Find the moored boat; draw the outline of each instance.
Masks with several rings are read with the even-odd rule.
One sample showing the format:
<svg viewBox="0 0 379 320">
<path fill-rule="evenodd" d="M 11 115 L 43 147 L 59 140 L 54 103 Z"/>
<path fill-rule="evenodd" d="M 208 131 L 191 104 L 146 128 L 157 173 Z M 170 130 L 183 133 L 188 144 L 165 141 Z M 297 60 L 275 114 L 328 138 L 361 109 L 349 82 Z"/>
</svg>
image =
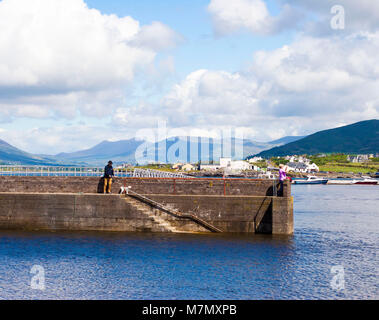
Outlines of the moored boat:
<svg viewBox="0 0 379 320">
<path fill-rule="evenodd" d="M 356 180 L 355 179 L 354 184 L 361 185 L 378 185 L 379 183 L 379 181 L 376 179 L 366 178 L 362 180 Z"/>
<path fill-rule="evenodd" d="M 293 183 L 296 184 L 326 184 L 328 183 L 328 179 L 323 178 L 319 178 L 315 176 L 308 176 L 306 180 L 293 180 Z"/>
<path fill-rule="evenodd" d="M 357 180 L 341 179 L 330 179 L 332 180 L 328 180 L 327 184 L 330 185 L 351 185 L 355 183 L 356 181 Z"/>
</svg>

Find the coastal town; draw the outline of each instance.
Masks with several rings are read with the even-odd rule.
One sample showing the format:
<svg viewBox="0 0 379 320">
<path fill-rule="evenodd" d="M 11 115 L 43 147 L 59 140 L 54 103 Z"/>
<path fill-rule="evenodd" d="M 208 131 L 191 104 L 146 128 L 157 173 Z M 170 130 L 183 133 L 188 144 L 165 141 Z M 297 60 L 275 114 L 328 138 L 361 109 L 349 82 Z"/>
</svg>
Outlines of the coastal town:
<svg viewBox="0 0 379 320">
<path fill-rule="evenodd" d="M 158 163 L 150 163 L 142 167 L 148 169 L 175 172 L 197 177 L 244 177 L 267 178 L 278 178 L 279 164 L 283 164 L 287 166 L 288 176 L 294 178 L 306 178 L 311 175 L 333 179 L 346 179 L 379 178 L 379 153 L 376 154 L 366 154 L 354 155 L 336 154 L 300 155 L 290 155 L 283 157 L 274 157 L 267 159 L 258 156 L 254 156 L 244 160 L 235 160 L 229 157 L 221 158 L 217 161 L 192 163 L 179 162 L 174 164 Z M 117 167 L 119 171 L 136 168 L 136 166 L 129 164 L 124 164 Z"/>
</svg>

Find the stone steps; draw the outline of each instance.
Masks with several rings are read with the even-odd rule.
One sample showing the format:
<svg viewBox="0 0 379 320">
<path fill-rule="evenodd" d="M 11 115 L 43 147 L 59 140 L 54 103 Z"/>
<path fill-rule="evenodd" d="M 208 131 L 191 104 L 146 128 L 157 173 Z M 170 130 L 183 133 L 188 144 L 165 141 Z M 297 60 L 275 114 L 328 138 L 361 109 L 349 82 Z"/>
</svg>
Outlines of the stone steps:
<svg viewBox="0 0 379 320">
<path fill-rule="evenodd" d="M 175 219 L 162 212 L 158 209 L 153 208 L 147 204 L 144 203 L 131 197 L 126 197 L 125 200 L 128 204 L 135 208 L 139 213 L 145 215 L 149 220 L 153 222 L 153 228 L 162 231 L 160 232 L 177 233 L 193 233 L 190 231 L 183 230 L 179 228 L 173 223 Z M 205 229 L 204 232 L 208 232 Z"/>
</svg>

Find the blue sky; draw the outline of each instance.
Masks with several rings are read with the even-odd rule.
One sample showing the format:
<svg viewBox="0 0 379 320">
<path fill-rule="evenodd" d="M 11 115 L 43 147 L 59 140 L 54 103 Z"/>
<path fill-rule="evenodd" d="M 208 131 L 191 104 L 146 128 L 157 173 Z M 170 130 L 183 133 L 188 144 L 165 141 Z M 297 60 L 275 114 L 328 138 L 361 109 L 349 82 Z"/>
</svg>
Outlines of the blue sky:
<svg viewBox="0 0 379 320">
<path fill-rule="evenodd" d="M 207 10 L 210 1 L 204 0 L 195 0 L 191 1 L 185 0 L 178 1 L 172 0 L 164 1 L 144 0 L 134 1 L 110 0 L 106 1 L 96 0 L 85 1 L 90 8 L 96 8 L 107 14 L 116 14 L 121 17 L 129 15 L 135 18 L 143 24 L 149 24 L 154 21 L 161 21 L 184 36 L 184 41 L 182 45 L 166 53 L 175 55 L 176 66 L 179 76 L 183 77 L 194 70 L 200 69 L 225 70 L 232 72 L 240 69 L 247 61 L 251 60 L 252 55 L 255 50 L 268 50 L 277 48 L 287 43 L 293 37 L 293 32 L 289 31 L 268 37 L 253 35 L 247 32 L 225 37 L 215 37 L 213 32 L 210 14 Z M 277 5 L 271 1 L 267 1 L 268 7 L 273 14 L 277 14 Z"/>
<path fill-rule="evenodd" d="M 320 130 L 378 117 L 379 103 L 377 97 L 379 72 L 377 68 L 379 5 L 369 0 L 346 0 L 337 8 L 339 28 L 332 27 L 334 0 L 286 0 L 194 0 L 190 1 L 116 0 L 1 0 L 0 6 L 0 138 L 32 153 L 54 153 L 74 151 L 94 145 L 101 141 L 133 138 L 142 130 L 156 128 L 158 122 L 165 122 L 168 128 L 189 134 L 211 135 L 218 130 L 231 127 L 243 129 L 247 138 L 259 141 L 268 141 L 287 135 L 304 135 Z"/>
</svg>

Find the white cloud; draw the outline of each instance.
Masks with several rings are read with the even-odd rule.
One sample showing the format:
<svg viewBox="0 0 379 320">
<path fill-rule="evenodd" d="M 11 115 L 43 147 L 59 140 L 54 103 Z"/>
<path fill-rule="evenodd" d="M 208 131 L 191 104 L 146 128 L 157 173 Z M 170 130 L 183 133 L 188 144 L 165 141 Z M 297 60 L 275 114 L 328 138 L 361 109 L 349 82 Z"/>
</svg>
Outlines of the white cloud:
<svg viewBox="0 0 379 320">
<path fill-rule="evenodd" d="M 265 35 L 281 31 L 285 28 L 290 28 L 297 25 L 302 16 L 299 11 L 295 8 L 287 5 L 283 5 L 280 14 L 276 16 L 271 15 L 264 0 L 211 0 L 208 10 L 212 17 L 214 28 L 217 34 L 222 35 L 226 35 L 234 33 L 243 29 L 255 34 L 261 34 Z"/>
<path fill-rule="evenodd" d="M 305 36 L 299 38 L 291 44 L 275 50 L 256 52 L 250 68 L 242 72 L 230 73 L 223 71 L 200 70 L 190 74 L 179 84 L 175 86 L 162 102 L 171 126 L 196 126 L 206 128 L 217 126 L 251 127 L 255 129 L 254 135 L 257 140 L 266 140 L 283 135 L 307 134 L 325 128 L 334 127 L 337 122 L 347 124 L 357 121 L 379 117 L 379 100 L 377 96 L 379 89 L 379 68 L 375 62 L 379 46 L 379 32 L 377 33 L 360 33 L 345 37 L 321 38 Z"/>
<path fill-rule="evenodd" d="M 157 106 L 142 103 L 137 106 L 132 106 L 125 108 L 120 108 L 116 109 L 113 115 L 112 120 L 112 124 L 122 129 L 128 128 L 134 130 L 141 128 L 156 128 L 158 121 L 164 121 L 166 120 L 163 113 L 157 113 Z"/>
<path fill-rule="evenodd" d="M 208 9 L 211 15 L 215 32 L 219 35 L 228 35 L 242 30 L 246 30 L 254 34 L 268 35 L 290 29 L 298 29 L 298 31 L 319 36 L 326 36 L 333 34 L 345 35 L 349 33 L 368 31 L 375 32 L 379 27 L 379 2 L 371 0 L 346 0 L 338 2 L 334 0 L 274 0 L 273 3 L 280 7 L 280 13 L 275 16 L 269 10 L 267 6 L 267 0 L 211 0 Z M 336 31 L 331 26 L 331 20 L 334 15 L 330 10 L 336 5 L 342 6 L 345 14 L 345 29 Z"/>
<path fill-rule="evenodd" d="M 232 122 L 233 117 L 241 111 L 248 112 L 252 115 L 256 114 L 258 106 L 257 103 L 259 95 L 257 84 L 254 80 L 248 81 L 239 73 L 232 74 L 227 72 L 220 71 L 216 72 L 205 70 L 200 70 L 190 74 L 180 85 L 176 85 L 170 93 L 165 98 L 163 102 L 165 112 L 170 122 L 179 125 L 187 126 L 192 124 L 201 126 L 205 125 L 216 124 L 224 125 L 226 119 Z"/>
<path fill-rule="evenodd" d="M 114 15 L 106 15 L 95 9 L 89 9 L 83 0 L 3 0 L 0 4 L 0 103 L 16 110 L 13 116 L 29 116 L 25 110 L 33 111 L 29 106 L 34 104 L 37 116 L 50 115 L 73 117 L 79 111 L 88 116 L 102 116 L 114 106 L 125 102 L 123 91 L 134 80 L 137 73 L 153 64 L 158 51 L 173 47 L 180 37 L 170 28 L 159 22 L 155 22 L 148 26 L 140 26 L 139 22 L 130 17 L 118 17 Z"/>
<path fill-rule="evenodd" d="M 72 152 L 90 148 L 105 140 L 113 141 L 131 138 L 134 136 L 133 131 L 116 130 L 113 128 L 97 125 L 76 124 L 70 125 L 59 125 L 48 127 L 37 127 L 29 129 L 7 130 L 0 131 L 2 139 L 22 150 L 32 153 L 52 155 L 62 152 Z"/>
<path fill-rule="evenodd" d="M 154 50 L 158 51 L 168 49 L 176 46 L 178 43 L 183 41 L 183 37 L 162 23 L 155 20 L 151 25 L 143 26 L 135 37 L 136 39 L 134 43 L 141 47 L 145 47 Z M 159 35 L 159 37 L 156 36 Z"/>
<path fill-rule="evenodd" d="M 211 0 L 208 8 L 213 20 L 215 30 L 220 36 L 246 30 L 254 34 L 266 35 L 294 27 L 302 16 L 298 10 L 314 16 L 293 42 L 274 50 L 256 51 L 249 67 L 237 72 L 204 69 L 192 72 L 166 94 L 160 105 L 130 102 L 128 98 L 131 83 L 135 82 L 139 75 L 147 82 L 155 78 L 163 90 L 166 83 L 162 78 L 175 72 L 174 57 L 156 59 L 157 53 L 171 48 L 183 38 L 158 21 L 143 27 L 134 18 L 103 14 L 97 10 L 88 8 L 82 0 L 2 0 L 0 5 L 0 122 L 10 121 L 17 117 L 41 119 L 46 117 L 74 119 L 80 114 L 85 117 L 104 117 L 111 114 L 111 126 L 106 120 L 102 127 L 82 125 L 59 126 L 48 128 L 39 127 L 32 130 L 0 130 L 2 138 L 28 151 L 49 153 L 77 150 L 92 146 L 105 138 L 113 140 L 131 138 L 138 128 L 156 128 L 157 122 L 167 120 L 169 127 L 193 132 L 195 128 L 201 133 L 232 126 L 245 129 L 246 136 L 264 141 L 279 138 L 284 135 L 300 135 L 361 120 L 379 117 L 379 68 L 377 62 L 379 47 L 379 2 L 347 0 L 343 2 L 346 14 L 346 30 L 338 33 L 330 29 L 330 8 L 337 3 L 331 0 L 277 0 L 281 5 L 281 13 L 274 17 L 263 0 Z M 139 87 L 145 98 L 149 93 Z"/>
<path fill-rule="evenodd" d="M 329 0 L 281 0 L 281 2 L 286 4 L 304 9 L 308 12 L 319 18 L 315 25 L 312 22 L 312 31 L 321 33 L 325 32 L 330 33 L 333 31 L 330 27 L 330 20 L 332 17 L 331 8 L 336 5 L 342 6 L 346 15 L 345 22 L 346 31 L 349 32 L 376 31 L 379 26 L 379 2 L 371 0 L 345 0 L 341 1 Z"/>
<path fill-rule="evenodd" d="M 26 132 L 2 132 L 2 137 L 18 145 L 49 153 L 76 150 L 93 145 L 104 139 L 124 139 L 133 137 L 138 128 L 157 128 L 157 121 L 168 121 L 167 127 L 180 129 L 185 132 L 208 132 L 212 130 L 232 127 L 244 129 L 245 136 L 260 141 L 265 141 L 279 138 L 285 135 L 302 135 L 337 126 L 379 117 L 379 68 L 376 62 L 379 49 L 379 32 L 372 33 L 365 32 L 343 37 L 319 38 L 304 35 L 296 39 L 293 43 L 274 50 L 260 51 L 256 52 L 249 68 L 235 73 L 202 69 L 191 73 L 179 83 L 173 86 L 159 105 L 143 103 L 129 107 L 116 107 L 112 120 L 112 127 L 75 126 L 37 129 Z M 97 96 L 89 106 L 87 112 L 96 112 L 95 104 Z M 76 98 L 68 99 L 61 104 L 70 104 Z M 112 101 L 112 95 L 99 99 Z M 28 108 L 19 110 L 28 113 Z M 44 103 L 49 104 L 48 98 Z"/>
</svg>

